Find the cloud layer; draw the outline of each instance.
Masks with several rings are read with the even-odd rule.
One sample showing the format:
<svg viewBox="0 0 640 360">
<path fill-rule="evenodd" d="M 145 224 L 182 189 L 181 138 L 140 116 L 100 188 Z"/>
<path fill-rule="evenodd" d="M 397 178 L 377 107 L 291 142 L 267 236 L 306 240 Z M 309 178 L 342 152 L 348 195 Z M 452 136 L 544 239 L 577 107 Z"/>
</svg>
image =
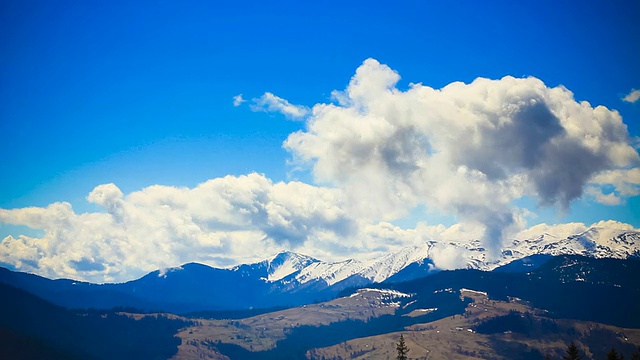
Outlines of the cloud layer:
<svg viewBox="0 0 640 360">
<path fill-rule="evenodd" d="M 113 184 L 99 185 L 86 198 L 103 208 L 105 213 L 75 214 L 68 203 L 55 203 L 46 208 L 29 208 L 13 210 L 0 210 L 0 221 L 45 230 L 45 237 L 38 239 L 22 236 L 16 239 L 10 236 L 4 239 L 0 248 L 0 260 L 18 267 L 35 269 L 50 274 L 89 278 L 105 276 L 103 280 L 127 278 L 160 267 L 174 266 L 196 260 L 219 265 L 233 264 L 238 260 L 253 259 L 264 256 L 264 250 L 273 252 L 281 248 L 297 247 L 311 238 L 346 236 L 353 230 L 353 220 L 347 217 L 341 207 L 334 190 L 313 187 L 302 183 L 273 183 L 262 175 L 252 174 L 246 176 L 212 179 L 192 189 L 161 186 L 152 186 L 126 196 Z"/>
<path fill-rule="evenodd" d="M 0 244 L 0 262 L 51 277 L 67 277 L 95 281 L 124 281 L 153 270 L 194 261 L 220 266 L 258 260 L 285 247 L 327 260 L 368 257 L 427 240 L 462 241 L 481 238 L 496 254 L 503 240 L 525 229 L 527 210 L 516 207 L 514 200 L 531 196 L 541 204 L 566 209 L 573 200 L 584 196 L 612 206 L 640 193 L 639 153 L 630 145 L 629 134 L 618 112 L 574 100 L 572 92 L 562 87 L 549 88 L 537 78 L 478 79 L 469 84 L 453 83 L 439 90 L 413 83 L 406 92 L 395 87 L 401 77 L 387 66 L 369 58 L 360 66 L 344 91 L 334 91 L 332 103 L 320 103 L 310 108 L 293 104 L 268 92 L 253 101 L 253 111 L 279 112 L 292 119 L 305 120 L 305 130 L 290 134 L 283 145 L 292 154 L 296 166 L 307 167 L 314 175 L 316 186 L 294 181 L 275 183 L 260 173 L 211 179 L 191 189 L 156 185 L 126 195 L 114 184 L 98 185 L 86 199 L 103 209 L 99 212 L 76 214 L 69 203 L 54 203 L 45 208 L 0 209 L 0 222 L 44 230 L 43 237 L 6 236 Z M 409 214 L 417 206 L 455 216 L 460 222 L 450 227 L 421 223 L 409 230 L 389 223 Z M 434 262 L 444 268 L 457 266 L 460 256 L 450 254 L 445 245 L 434 253 Z M 244 101 L 241 94 L 234 98 L 234 105 L 240 106 Z M 572 229 L 585 226 L 570 224 Z"/>
<path fill-rule="evenodd" d="M 373 223 L 364 221 L 348 211 L 349 207 L 342 190 L 312 186 L 300 182 L 274 183 L 262 175 L 253 173 L 246 176 L 230 176 L 210 180 L 193 188 L 180 188 L 156 185 L 126 195 L 114 184 L 99 185 L 88 195 L 87 200 L 101 207 L 103 212 L 76 214 L 69 203 L 54 203 L 45 208 L 0 209 L 0 222 L 45 230 L 42 238 L 6 236 L 0 244 L 0 262 L 50 277 L 66 277 L 101 282 L 122 281 L 134 278 L 156 269 L 175 266 L 194 261 L 222 267 L 261 259 L 282 249 L 294 249 L 328 260 L 381 254 L 407 244 L 418 244 L 428 239 L 458 240 L 477 237 L 479 230 L 472 228 L 421 225 L 415 229 L 402 229 L 385 222 Z"/>
</svg>

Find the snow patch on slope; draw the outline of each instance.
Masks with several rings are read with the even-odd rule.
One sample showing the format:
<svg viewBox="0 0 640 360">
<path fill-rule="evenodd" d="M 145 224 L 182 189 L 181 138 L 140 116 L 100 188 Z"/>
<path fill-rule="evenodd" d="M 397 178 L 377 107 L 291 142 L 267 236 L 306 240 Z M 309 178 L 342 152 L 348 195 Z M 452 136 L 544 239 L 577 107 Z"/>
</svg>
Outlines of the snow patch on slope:
<svg viewBox="0 0 640 360">
<path fill-rule="evenodd" d="M 472 294 L 482 295 L 486 297 L 489 295 L 486 292 L 469 289 L 463 288 L 461 288 L 460 291 L 461 295 L 463 292 L 474 293 Z"/>
<path fill-rule="evenodd" d="M 296 277 L 296 278 L 301 284 L 318 279 L 325 281 L 327 285 L 331 286 L 352 276 L 359 274 L 363 267 L 363 262 L 351 259 L 345 261 L 329 263 L 321 262 L 314 263 L 303 269 Z"/>
<path fill-rule="evenodd" d="M 544 254 L 556 256 L 561 255 L 580 255 L 598 258 L 613 258 L 624 259 L 635 256 L 640 256 L 640 232 L 621 228 L 592 227 L 580 233 L 562 238 L 546 233 L 541 234 L 531 239 L 514 240 L 503 251 L 504 259 L 497 264 L 487 264 L 486 267 L 490 269 L 520 258 L 536 254 Z"/>
<path fill-rule="evenodd" d="M 371 260 L 365 263 L 360 274 L 364 277 L 375 283 L 381 282 L 392 276 L 412 263 L 420 263 L 429 258 L 429 252 L 433 244 L 430 242 L 419 246 L 406 247 L 397 252 L 385 255 L 383 257 Z"/>
<path fill-rule="evenodd" d="M 376 293 L 381 295 L 385 297 L 396 298 L 410 297 L 413 295 L 409 294 L 403 293 L 399 291 L 387 289 L 364 288 L 362 288 L 355 293 L 349 296 L 351 298 L 361 296 L 368 293 Z"/>
<path fill-rule="evenodd" d="M 406 247 L 397 252 L 388 254 L 381 257 L 366 261 L 348 260 L 340 262 L 328 263 L 319 262 L 312 264 L 300 272 L 296 278 L 301 284 L 316 279 L 321 279 L 331 286 L 352 276 L 357 275 L 374 283 L 378 283 L 383 281 L 395 274 L 409 265 L 415 263 L 422 262 L 429 258 L 429 251 L 433 245 L 433 242 L 429 242 L 420 246 Z"/>
</svg>

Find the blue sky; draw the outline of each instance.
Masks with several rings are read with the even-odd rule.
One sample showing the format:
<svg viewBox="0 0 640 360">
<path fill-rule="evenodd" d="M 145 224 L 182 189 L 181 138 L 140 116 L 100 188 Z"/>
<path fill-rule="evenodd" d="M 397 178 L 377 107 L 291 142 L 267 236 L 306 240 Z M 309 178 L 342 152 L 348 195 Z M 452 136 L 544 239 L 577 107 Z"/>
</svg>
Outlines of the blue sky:
<svg viewBox="0 0 640 360">
<path fill-rule="evenodd" d="M 488 4 L 472 1 L 329 2 L 163 1 L 7 1 L 0 4 L 0 153 L 4 154 L 0 167 L 0 209 L 12 210 L 30 207 L 44 208 L 56 202 L 70 202 L 75 214 L 105 212 L 104 204 L 85 199 L 98 185 L 114 183 L 125 196 L 155 184 L 191 188 L 210 179 L 259 173 L 274 183 L 296 181 L 322 187 L 343 188 L 343 181 L 335 178 L 320 180 L 313 158 L 302 171 L 292 163 L 293 156 L 304 154 L 304 149 L 283 149 L 283 142 L 293 133 L 307 129 L 306 119 L 293 120 L 276 111 L 257 111 L 253 101 L 268 92 L 297 106 L 308 107 L 332 102 L 332 90 L 344 90 L 365 59 L 373 58 L 402 76 L 395 88 L 407 92 L 412 82 L 439 89 L 455 81 L 470 83 L 476 78 L 535 77 L 551 89 L 561 85 L 572 92 L 575 99 L 617 110 L 626 124 L 631 146 L 636 146 L 640 128 L 640 104 L 621 100 L 634 89 L 640 89 L 640 27 L 640 6 L 635 1 L 544 1 L 528 2 L 498 1 Z M 515 200 L 515 205 L 530 212 L 527 225 L 539 223 L 591 222 L 612 219 L 640 227 L 639 196 L 622 196 L 618 205 L 603 205 L 584 193 L 563 210 L 561 205 L 540 206 L 540 199 L 530 195 Z M 465 215 L 442 204 L 431 207 L 429 201 L 418 201 L 417 209 L 388 213 L 370 221 L 387 221 L 405 228 L 422 221 L 430 225 L 453 225 Z M 0 221 L 0 237 L 27 235 L 37 237 L 49 231 L 24 220 Z M 295 247 L 289 240 L 275 243 L 274 247 Z M 246 102 L 234 107 L 233 97 L 240 94 Z M 633 169 L 638 164 L 630 162 L 616 169 Z M 605 194 L 615 189 L 613 184 L 603 184 Z"/>
</svg>

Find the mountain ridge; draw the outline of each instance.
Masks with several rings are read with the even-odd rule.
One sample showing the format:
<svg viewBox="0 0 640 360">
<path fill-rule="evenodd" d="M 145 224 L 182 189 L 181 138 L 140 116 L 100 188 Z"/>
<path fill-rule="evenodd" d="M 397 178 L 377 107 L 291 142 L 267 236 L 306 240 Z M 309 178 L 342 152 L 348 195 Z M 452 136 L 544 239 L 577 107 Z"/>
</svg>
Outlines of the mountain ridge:
<svg viewBox="0 0 640 360">
<path fill-rule="evenodd" d="M 331 299 L 344 289 L 378 283 L 406 281 L 426 276 L 445 269 L 440 255 L 450 253 L 455 254 L 460 268 L 484 270 L 513 271 L 526 271 L 528 267 L 541 264 L 548 259 L 544 256 L 579 255 L 597 258 L 640 258 L 640 231 L 592 227 L 583 232 L 565 237 L 555 236 L 544 231 L 521 239 L 514 239 L 503 247 L 500 258 L 491 260 L 481 241 L 447 242 L 426 241 L 419 245 L 406 247 L 380 257 L 364 261 L 349 259 L 337 262 L 325 262 L 310 256 L 288 251 L 282 251 L 262 261 L 225 268 L 217 268 L 198 263 L 188 263 L 178 267 L 156 270 L 138 279 L 118 284 L 95 284 L 63 279 L 51 280 L 30 274 L 12 272 L 8 270 L 0 271 L 0 281 L 22 288 L 57 304 L 67 307 L 89 307 L 102 308 L 129 306 L 147 310 L 164 310 L 179 313 L 204 310 L 213 310 L 263 308 L 278 306 L 293 306 Z M 512 268 L 503 268 L 513 262 Z M 535 262 L 529 260 L 538 255 Z"/>
</svg>

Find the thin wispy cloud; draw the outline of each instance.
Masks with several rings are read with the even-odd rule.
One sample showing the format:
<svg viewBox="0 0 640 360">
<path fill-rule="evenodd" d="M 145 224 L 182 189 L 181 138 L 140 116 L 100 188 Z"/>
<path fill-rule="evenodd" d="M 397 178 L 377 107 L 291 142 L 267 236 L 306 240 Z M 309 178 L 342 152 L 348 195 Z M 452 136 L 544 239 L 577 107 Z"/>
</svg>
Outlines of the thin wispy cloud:
<svg viewBox="0 0 640 360">
<path fill-rule="evenodd" d="M 291 104 L 290 102 L 269 92 L 265 92 L 261 97 L 253 99 L 253 103 L 249 106 L 253 111 L 272 112 L 280 113 L 293 120 L 301 120 L 310 114 L 310 109 L 304 106 Z"/>
<path fill-rule="evenodd" d="M 623 98 L 623 100 L 630 103 L 634 103 L 638 101 L 640 98 L 640 90 L 631 89 L 633 90 Z"/>
</svg>

